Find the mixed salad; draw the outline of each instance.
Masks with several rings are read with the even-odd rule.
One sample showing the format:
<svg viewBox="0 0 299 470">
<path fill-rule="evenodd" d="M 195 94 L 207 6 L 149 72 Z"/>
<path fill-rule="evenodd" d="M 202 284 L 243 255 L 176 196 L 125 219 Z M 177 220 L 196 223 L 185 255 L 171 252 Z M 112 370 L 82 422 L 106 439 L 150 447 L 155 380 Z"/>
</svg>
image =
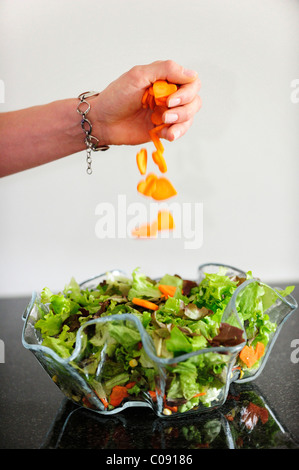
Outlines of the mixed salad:
<svg viewBox="0 0 299 470">
<path fill-rule="evenodd" d="M 222 321 L 223 314 L 236 289 L 247 279 L 253 279 L 251 271 L 242 277 L 228 275 L 226 268 L 219 268 L 218 273 L 207 273 L 199 283 L 168 274 L 157 280 L 147 277 L 137 267 L 129 277 L 111 272 L 94 288 L 85 288 L 72 279 L 62 292 L 55 294 L 47 287 L 42 290 L 39 305 L 40 317 L 34 325 L 41 338 L 42 345 L 51 348 L 62 358 L 71 358 L 76 346 L 77 333 L 80 328 L 80 354 L 71 361 L 71 365 L 83 376 L 108 411 L 122 405 L 128 400 L 148 400 L 153 403 L 163 399 L 163 413 L 184 412 L 202 405 L 209 407 L 220 396 L 227 381 L 227 374 L 237 369 L 241 374 L 258 367 L 270 339 L 277 327 L 265 312 L 275 303 L 278 297 L 274 290 L 257 281 L 249 283 L 236 298 L 238 321 Z M 157 361 L 148 353 L 149 349 L 144 347 L 140 331 L 130 318 L 138 318 L 152 346 Z M 227 354 L 227 347 L 240 346 L 236 354 Z M 279 292 L 280 296 L 287 296 L 294 288 L 289 287 Z M 83 404 L 88 405 L 88 398 L 84 397 Z M 205 353 L 195 354 L 199 349 Z M 114 315 L 110 321 L 104 320 Z M 179 357 L 186 355 L 183 360 Z"/>
</svg>

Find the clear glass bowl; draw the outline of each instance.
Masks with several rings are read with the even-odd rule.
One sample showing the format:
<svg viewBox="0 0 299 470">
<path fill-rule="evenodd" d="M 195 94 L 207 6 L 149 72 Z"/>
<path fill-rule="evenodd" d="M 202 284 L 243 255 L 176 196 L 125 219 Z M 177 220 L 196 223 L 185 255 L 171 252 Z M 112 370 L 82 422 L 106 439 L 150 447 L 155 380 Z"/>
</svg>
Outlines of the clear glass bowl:
<svg viewBox="0 0 299 470">
<path fill-rule="evenodd" d="M 40 317 L 40 309 L 46 309 L 45 305 L 41 303 L 38 295 L 33 293 L 31 300 L 23 315 L 24 324 L 22 336 L 22 342 L 24 347 L 32 352 L 48 374 L 66 396 L 76 404 L 106 415 L 114 414 L 128 407 L 134 406 L 143 407 L 151 407 L 158 417 L 167 417 L 165 410 L 165 398 L 169 382 L 168 378 L 174 368 L 185 363 L 192 357 L 197 357 L 200 363 L 200 355 L 205 358 L 204 364 L 210 364 L 211 370 L 204 368 L 203 373 L 210 376 L 213 381 L 213 372 L 217 366 L 226 362 L 221 374 L 221 383 L 217 382 L 217 393 L 209 394 L 190 410 L 180 413 L 168 401 L 167 409 L 172 411 L 171 416 L 178 416 L 212 410 L 221 406 L 226 400 L 231 382 L 243 383 L 255 379 L 262 371 L 275 341 L 284 323 L 297 306 L 295 299 L 290 295 L 283 297 L 279 295 L 274 305 L 267 310 L 267 314 L 272 322 L 276 323 L 277 327 L 268 344 L 264 355 L 256 368 L 248 369 L 244 372 L 235 368 L 237 357 L 247 341 L 245 330 L 238 316 L 236 304 L 239 295 L 252 283 L 264 284 L 257 279 L 248 279 L 241 283 L 234 292 L 222 316 L 222 322 L 243 329 L 242 342 L 238 344 L 229 346 L 216 346 L 198 350 L 172 358 L 163 358 L 158 356 L 152 340 L 137 317 L 127 313 L 102 317 L 88 321 L 79 328 L 76 337 L 76 346 L 71 356 L 66 359 L 62 358 L 51 349 L 42 345 L 42 339 L 38 330 L 34 326 Z M 133 395 L 129 395 L 120 405 L 112 409 L 107 409 L 105 392 L 103 388 L 101 378 L 105 365 L 106 348 L 109 337 L 109 325 L 111 321 L 113 326 L 124 325 L 133 329 L 140 338 L 144 352 L 144 358 L 148 367 L 154 371 L 155 395 L 144 393 L 142 397 L 137 399 Z M 107 340 L 96 364 L 88 365 L 86 353 L 87 339 L 92 340 L 95 331 Z M 80 286 L 84 289 L 94 290 L 105 279 L 106 273 L 83 282 Z M 216 273 L 222 264 L 204 264 L 199 267 L 199 276 L 197 282 L 201 281 L 205 273 Z M 226 265 L 227 275 L 241 278 L 246 276 L 244 271 Z M 112 274 L 124 274 L 116 269 Z"/>
</svg>

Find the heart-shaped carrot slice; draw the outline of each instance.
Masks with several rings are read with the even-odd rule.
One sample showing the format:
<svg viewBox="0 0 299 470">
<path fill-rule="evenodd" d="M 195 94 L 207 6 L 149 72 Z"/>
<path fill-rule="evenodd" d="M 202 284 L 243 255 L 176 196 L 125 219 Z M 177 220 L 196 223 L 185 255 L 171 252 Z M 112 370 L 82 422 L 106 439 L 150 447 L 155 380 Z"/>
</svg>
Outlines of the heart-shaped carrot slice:
<svg viewBox="0 0 299 470">
<path fill-rule="evenodd" d="M 177 91 L 177 85 L 168 82 L 164 80 L 158 80 L 154 82 L 153 87 L 153 92 L 155 99 L 159 99 L 170 96 L 172 94 L 176 91 Z"/>
</svg>

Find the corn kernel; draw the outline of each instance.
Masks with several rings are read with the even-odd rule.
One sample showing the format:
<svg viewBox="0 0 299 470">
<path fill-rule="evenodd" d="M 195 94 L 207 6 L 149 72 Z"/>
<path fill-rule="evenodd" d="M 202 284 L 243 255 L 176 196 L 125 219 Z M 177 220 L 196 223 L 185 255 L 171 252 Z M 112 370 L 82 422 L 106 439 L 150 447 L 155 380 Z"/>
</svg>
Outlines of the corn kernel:
<svg viewBox="0 0 299 470">
<path fill-rule="evenodd" d="M 139 364 L 138 363 L 136 359 L 131 359 L 129 362 L 130 367 L 134 368 L 135 367 Z"/>
<path fill-rule="evenodd" d="M 172 411 L 168 408 L 164 408 L 163 410 L 163 414 L 166 415 L 171 415 L 172 413 Z"/>
</svg>

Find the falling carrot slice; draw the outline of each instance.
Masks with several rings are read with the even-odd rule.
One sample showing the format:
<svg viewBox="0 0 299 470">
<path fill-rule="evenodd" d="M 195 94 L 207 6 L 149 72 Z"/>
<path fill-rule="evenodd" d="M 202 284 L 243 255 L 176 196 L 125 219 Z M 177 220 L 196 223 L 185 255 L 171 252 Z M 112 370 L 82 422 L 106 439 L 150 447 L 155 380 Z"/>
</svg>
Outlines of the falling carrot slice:
<svg viewBox="0 0 299 470">
<path fill-rule="evenodd" d="M 160 139 L 157 135 L 155 131 L 155 129 L 151 129 L 150 131 L 149 129 L 149 134 L 157 150 L 159 150 L 162 154 L 164 151 L 164 149 L 163 144 L 162 144 Z"/>
<path fill-rule="evenodd" d="M 144 194 L 145 190 L 146 192 L 146 188 L 147 184 L 146 181 L 142 180 L 138 183 L 137 187 L 137 191 L 141 193 L 142 194 Z"/>
<path fill-rule="evenodd" d="M 156 180 L 159 178 L 153 173 L 149 173 L 146 178 L 146 179 L 139 182 L 137 186 L 137 190 L 142 194 L 150 197 L 152 193 L 155 189 L 156 184 Z"/>
<path fill-rule="evenodd" d="M 158 231 L 165 230 L 171 230 L 175 228 L 175 226 L 172 214 L 167 210 L 160 210 L 158 213 L 157 219 L 158 227 Z"/>
<path fill-rule="evenodd" d="M 143 148 L 137 153 L 136 158 L 136 160 L 138 168 L 141 174 L 143 175 L 146 173 L 147 165 L 147 150 L 144 148 Z"/>
<path fill-rule="evenodd" d="M 154 223 L 143 224 L 133 230 L 132 231 L 132 235 L 133 237 L 144 238 L 153 238 L 157 236 L 158 228 L 158 226 L 157 221 L 152 222 Z"/>
<path fill-rule="evenodd" d="M 154 152 L 153 151 L 152 156 L 153 160 L 158 166 L 161 173 L 163 173 L 167 172 L 167 165 L 165 160 L 162 154 L 158 150 Z"/>
<path fill-rule="evenodd" d="M 156 184 L 155 190 L 152 193 L 152 198 L 156 200 L 164 200 L 174 196 L 178 193 L 177 192 L 173 186 L 167 178 L 163 177 L 157 179 Z"/>
</svg>

